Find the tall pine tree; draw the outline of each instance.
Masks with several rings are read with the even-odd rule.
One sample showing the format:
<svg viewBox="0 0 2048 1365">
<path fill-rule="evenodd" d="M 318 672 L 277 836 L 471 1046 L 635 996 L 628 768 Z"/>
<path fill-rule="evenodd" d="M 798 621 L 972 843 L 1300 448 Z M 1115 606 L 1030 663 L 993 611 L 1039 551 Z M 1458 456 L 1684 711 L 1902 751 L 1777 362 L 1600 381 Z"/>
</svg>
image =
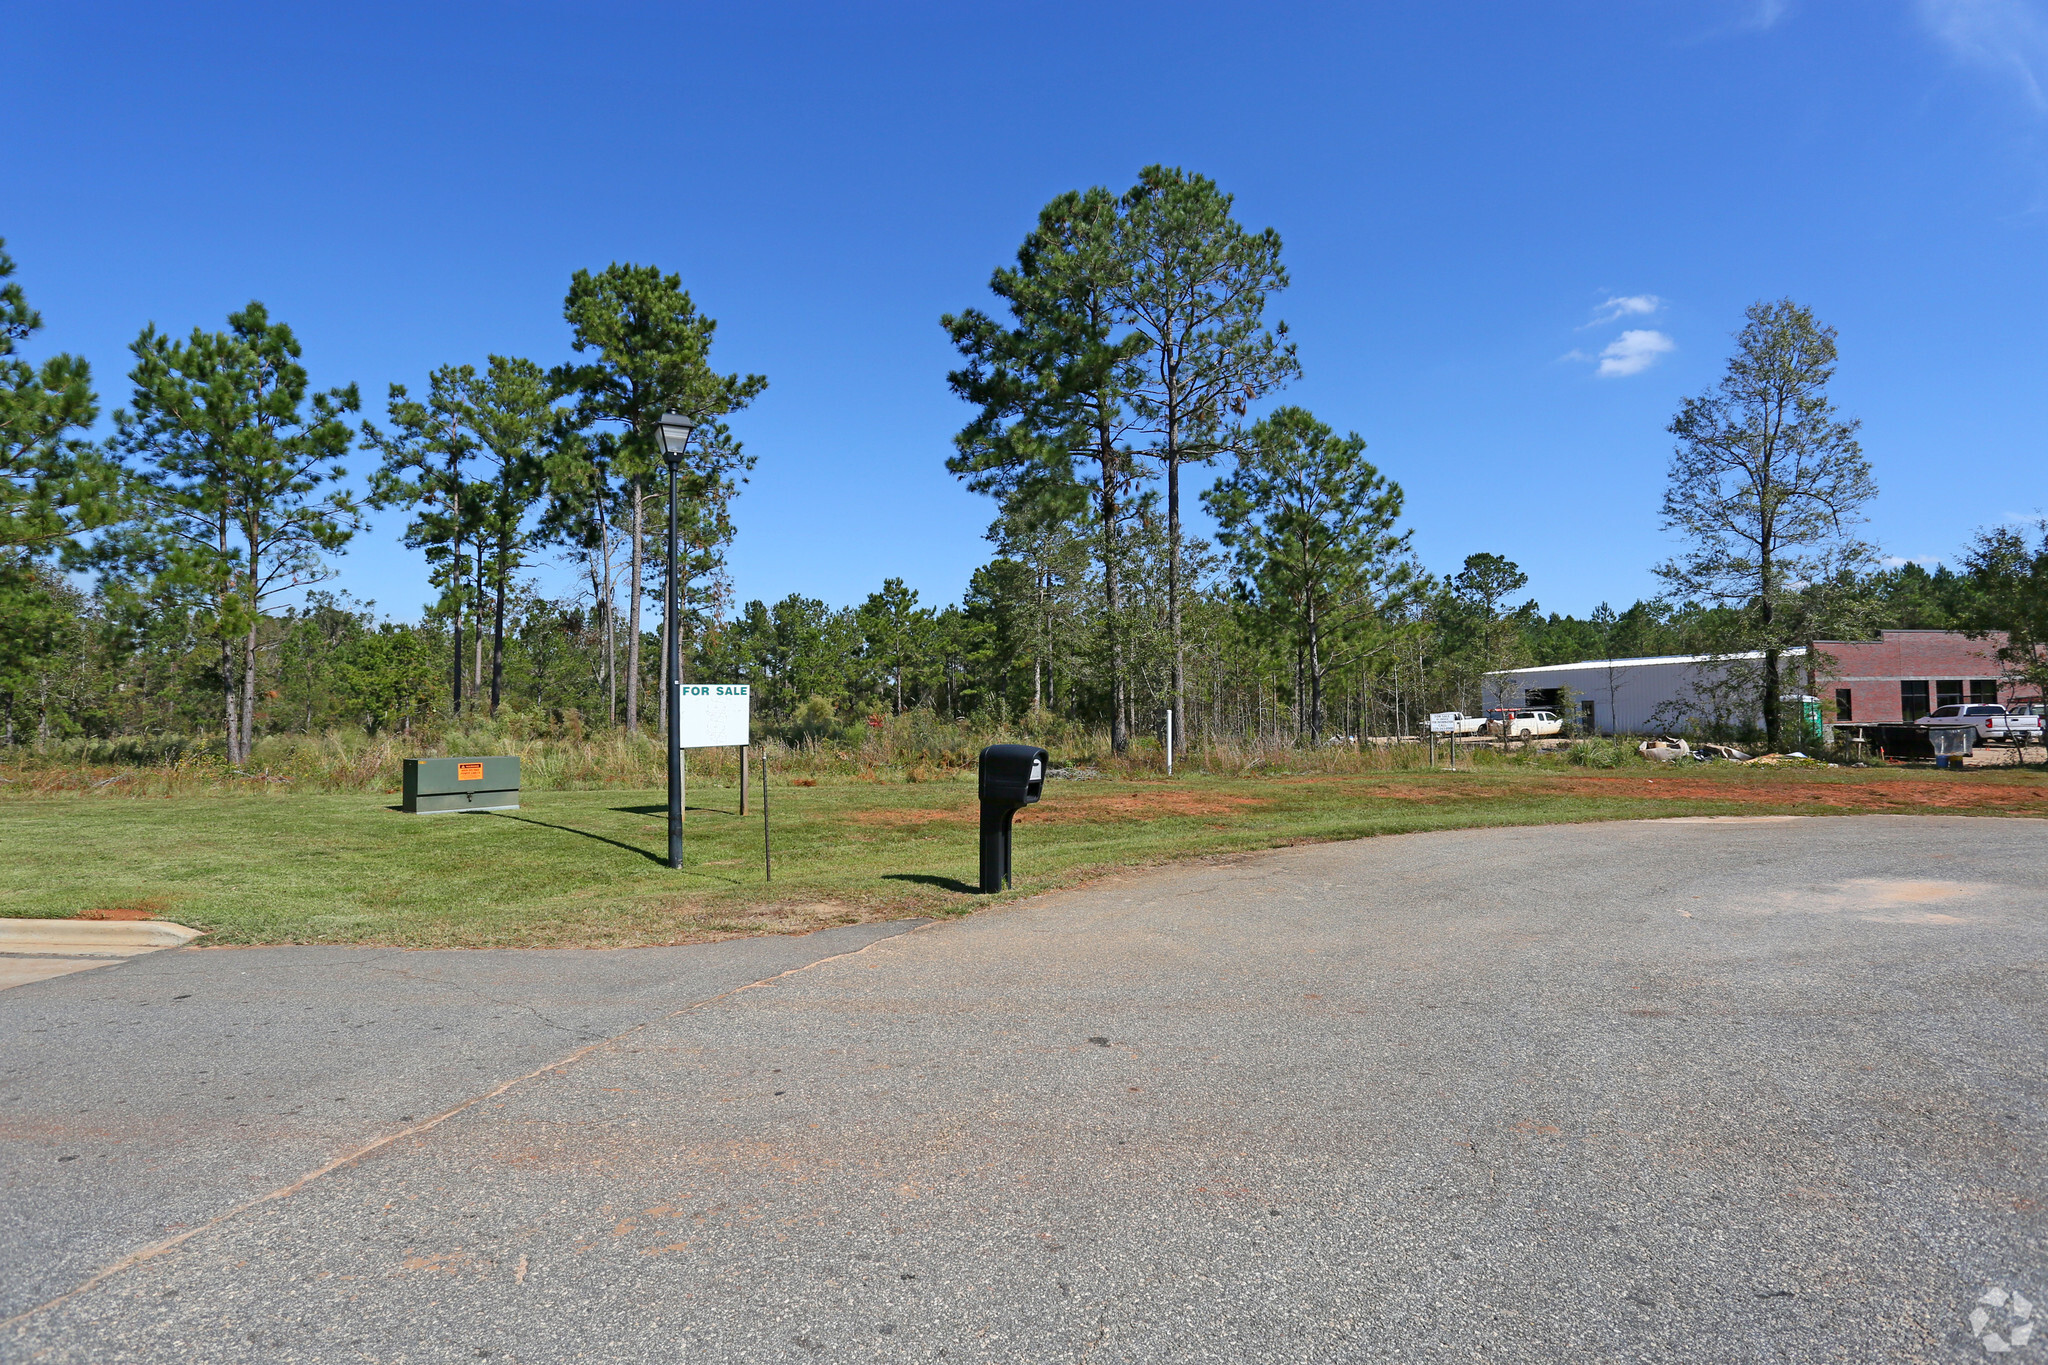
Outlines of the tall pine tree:
<svg viewBox="0 0 2048 1365">
<path fill-rule="evenodd" d="M 630 553 L 626 684 L 628 732 L 638 733 L 641 619 L 648 484 L 662 464 L 656 426 L 664 412 L 681 412 L 706 423 L 745 407 L 768 386 L 763 375 L 715 374 L 708 361 L 717 322 L 699 312 L 677 277 L 655 267 L 614 263 L 601 272 L 576 271 L 565 299 L 564 314 L 572 329 L 572 348 L 588 359 L 557 368 L 553 378 L 574 397 L 577 426 L 594 429 L 588 444 L 583 497 L 599 504 L 623 493 Z M 692 472 L 702 477 L 701 460 L 716 457 L 701 441 L 692 447 Z"/>
<path fill-rule="evenodd" d="M 346 473 L 337 462 L 353 444 L 348 417 L 361 406 L 355 385 L 313 391 L 293 332 L 256 301 L 229 316 L 225 332 L 195 331 L 182 343 L 148 326 L 133 345 L 132 406 L 116 415 L 118 449 L 147 461 L 136 483 L 154 531 L 167 543 L 168 574 L 199 593 L 206 603 L 200 626 L 217 641 L 228 758 L 245 764 L 253 745 L 258 691 L 258 628 L 265 606 L 274 596 L 326 578 L 323 552 L 339 551 L 359 526 L 355 502 L 335 485 Z"/>
</svg>

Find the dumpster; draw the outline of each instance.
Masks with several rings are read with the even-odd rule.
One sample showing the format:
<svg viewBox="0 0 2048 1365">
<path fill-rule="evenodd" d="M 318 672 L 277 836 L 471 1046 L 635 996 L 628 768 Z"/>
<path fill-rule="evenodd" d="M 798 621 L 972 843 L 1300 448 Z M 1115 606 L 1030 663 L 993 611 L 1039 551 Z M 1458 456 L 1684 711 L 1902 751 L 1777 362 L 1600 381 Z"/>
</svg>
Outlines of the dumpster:
<svg viewBox="0 0 2048 1365">
<path fill-rule="evenodd" d="M 489 756 L 485 757 L 406 759 L 403 766 L 402 811 L 418 814 L 517 809 L 519 805 L 520 759 L 515 756 Z"/>
<path fill-rule="evenodd" d="M 1895 759 L 1926 758 L 1935 756 L 1928 730 L 1911 724 L 1877 723 L 1850 726 L 1852 734 L 1875 749 L 1882 756 Z"/>
</svg>

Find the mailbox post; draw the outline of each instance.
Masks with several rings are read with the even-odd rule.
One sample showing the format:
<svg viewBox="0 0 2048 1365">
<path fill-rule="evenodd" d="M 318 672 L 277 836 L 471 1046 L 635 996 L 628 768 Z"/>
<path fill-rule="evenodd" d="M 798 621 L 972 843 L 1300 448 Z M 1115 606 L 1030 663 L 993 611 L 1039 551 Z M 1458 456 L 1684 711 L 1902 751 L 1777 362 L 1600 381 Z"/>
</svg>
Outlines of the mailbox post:
<svg viewBox="0 0 2048 1365">
<path fill-rule="evenodd" d="M 1049 756 L 1046 750 L 1030 745 L 1003 744 L 984 747 L 979 757 L 980 842 L 979 875 L 981 893 L 994 894 L 1010 885 L 1012 862 L 1012 820 L 1018 808 L 1040 801 Z"/>
</svg>

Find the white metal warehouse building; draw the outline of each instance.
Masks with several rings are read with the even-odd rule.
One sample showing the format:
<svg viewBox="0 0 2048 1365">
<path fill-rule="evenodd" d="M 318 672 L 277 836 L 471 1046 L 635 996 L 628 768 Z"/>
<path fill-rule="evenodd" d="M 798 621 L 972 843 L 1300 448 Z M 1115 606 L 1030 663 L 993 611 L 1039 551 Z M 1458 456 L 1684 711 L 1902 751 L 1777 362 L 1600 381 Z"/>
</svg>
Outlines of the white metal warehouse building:
<svg viewBox="0 0 2048 1365">
<path fill-rule="evenodd" d="M 1499 671 L 1484 675 L 1482 690 L 1486 707 L 1541 707 L 1599 733 L 1645 733 L 1659 727 L 1657 715 L 1662 708 L 1668 717 L 1689 705 L 1704 689 L 1726 675 L 1727 670 L 1763 659 L 1762 652 L 1727 655 L 1667 656 L 1591 661 Z M 1785 663 L 1803 659 L 1807 650 L 1795 647 L 1779 651 Z M 1761 713 L 1748 719 L 1761 727 Z"/>
</svg>

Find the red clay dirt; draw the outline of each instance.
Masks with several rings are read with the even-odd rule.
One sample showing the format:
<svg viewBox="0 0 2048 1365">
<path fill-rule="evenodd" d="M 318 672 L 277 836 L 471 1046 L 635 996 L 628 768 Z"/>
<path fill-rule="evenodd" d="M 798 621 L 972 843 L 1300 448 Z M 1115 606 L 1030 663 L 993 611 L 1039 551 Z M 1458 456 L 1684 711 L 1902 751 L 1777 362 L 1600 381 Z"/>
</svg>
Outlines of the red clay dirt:
<svg viewBox="0 0 2048 1365">
<path fill-rule="evenodd" d="M 1501 800 L 1544 796 L 1659 801 L 1705 801 L 1758 806 L 1813 806 L 1833 809 L 1911 812 L 1926 810 L 1987 810 L 2048 815 L 2048 784 L 1974 781 L 1962 775 L 1950 778 L 1895 777 L 1880 770 L 1865 778 L 1836 773 L 1824 777 L 1777 775 L 1762 778 L 1583 774 L 1549 774 L 1511 785 L 1476 784 L 1472 786 L 1300 775 L 1281 780 L 1290 783 L 1340 783 L 1354 796 L 1424 804 Z"/>
<path fill-rule="evenodd" d="M 1029 808 L 1018 813 L 1017 820 L 1050 823 L 1083 822 L 1106 817 L 1134 820 L 1224 815 L 1273 806 L 1273 799 L 1161 786 L 1157 788 L 1123 792 L 1066 796 L 1061 802 Z"/>
<path fill-rule="evenodd" d="M 1532 794 L 1604 796 L 1644 800 L 1700 800 L 1752 805 L 1789 805 L 1910 812 L 1932 809 L 1981 809 L 2048 814 L 2048 789 L 2040 786 L 1931 779 L 1893 778 L 1755 782 L 1678 777 L 1594 776 L 1555 778 L 1527 789 Z"/>
<path fill-rule="evenodd" d="M 1077 793 L 1063 789 L 1058 800 L 1020 810 L 1015 819 L 1020 823 L 1068 823 L 1115 819 L 1139 821 L 1172 818 L 1224 815 L 1274 806 L 1272 799 L 1161 786 L 1132 791 Z M 901 828 L 936 823 L 971 825 L 978 821 L 978 808 L 972 804 L 948 810 L 879 810 L 855 813 L 849 817 L 857 823 Z"/>
<path fill-rule="evenodd" d="M 152 898 L 130 905 L 93 908 L 81 912 L 72 918 L 85 921 L 118 922 L 146 921 L 159 918 L 169 910 L 168 902 Z"/>
<path fill-rule="evenodd" d="M 2048 785 L 1903 776 L 1877 771 L 1863 778 L 1816 772 L 1813 777 L 1774 774 L 1760 778 L 1662 775 L 1548 774 L 1507 784 L 1446 782 L 1303 775 L 1280 779 L 1282 785 L 1334 786 L 1355 799 L 1395 801 L 1421 805 L 1483 803 L 1545 797 L 1602 798 L 1660 803 L 1705 802 L 1754 807 L 1910 813 L 1941 810 L 1971 810 L 2048 815 Z M 1057 799 L 1018 812 L 1020 824 L 1054 824 L 1114 820 L 1137 821 L 1244 814 L 1276 806 L 1275 798 L 1148 784 L 1086 793 L 1063 787 Z M 854 823 L 892 829 L 914 828 L 930 824 L 973 825 L 977 807 L 967 802 L 952 808 L 876 810 L 850 814 Z"/>
</svg>

